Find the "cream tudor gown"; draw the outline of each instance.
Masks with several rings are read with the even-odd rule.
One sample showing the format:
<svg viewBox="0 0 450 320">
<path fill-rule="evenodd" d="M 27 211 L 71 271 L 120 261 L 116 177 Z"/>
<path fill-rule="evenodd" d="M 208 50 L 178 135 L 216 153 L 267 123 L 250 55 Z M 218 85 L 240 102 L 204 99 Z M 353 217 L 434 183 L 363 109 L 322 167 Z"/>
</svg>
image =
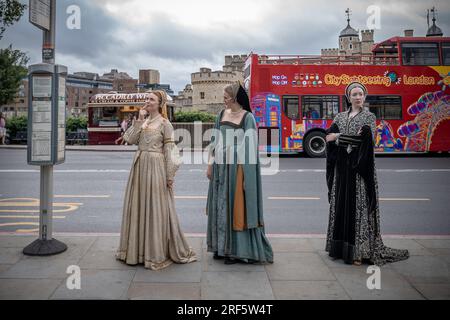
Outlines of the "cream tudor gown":
<svg viewBox="0 0 450 320">
<path fill-rule="evenodd" d="M 137 121 L 124 133 L 124 139 L 131 144 L 138 144 L 138 150 L 135 154 L 125 193 L 120 241 L 120 245 L 115 257 L 131 265 L 142 264 L 147 268 L 154 270 L 160 270 L 174 263 L 189 263 L 197 260 L 195 253 L 188 244 L 180 228 L 175 208 L 173 191 L 167 187 L 167 179 L 173 180 L 175 174 L 181 163 L 179 152 L 174 142 L 173 128 L 171 123 L 166 119 L 159 117 L 146 129 L 142 128 L 144 121 Z"/>
</svg>

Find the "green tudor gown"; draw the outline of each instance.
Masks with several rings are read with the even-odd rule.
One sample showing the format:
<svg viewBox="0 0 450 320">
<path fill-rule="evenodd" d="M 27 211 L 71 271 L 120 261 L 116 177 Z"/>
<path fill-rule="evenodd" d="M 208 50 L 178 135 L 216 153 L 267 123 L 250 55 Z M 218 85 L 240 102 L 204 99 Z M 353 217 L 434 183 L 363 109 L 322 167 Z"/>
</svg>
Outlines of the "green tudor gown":
<svg viewBox="0 0 450 320">
<path fill-rule="evenodd" d="M 217 252 L 219 256 L 224 256 L 238 259 L 248 262 L 273 263 L 273 253 L 272 248 L 265 234 L 263 216 L 263 204 L 261 180 L 261 173 L 256 132 L 256 123 L 252 113 L 247 111 L 239 125 L 222 120 L 223 110 L 216 120 L 214 132 L 211 139 L 210 152 L 215 158 L 212 169 L 212 176 L 209 186 L 206 210 L 208 216 L 207 239 L 207 246 L 208 252 Z M 233 226 L 233 208 L 236 186 L 236 181 L 238 165 L 242 165 L 244 179 L 245 227 L 242 231 L 234 231 Z M 240 132 L 240 138 L 230 138 L 227 134 L 236 134 L 238 137 Z M 230 163 L 224 162 L 227 157 L 235 159 Z M 223 161 L 218 161 L 219 156 Z M 244 134 L 246 139 L 242 138 Z"/>
</svg>

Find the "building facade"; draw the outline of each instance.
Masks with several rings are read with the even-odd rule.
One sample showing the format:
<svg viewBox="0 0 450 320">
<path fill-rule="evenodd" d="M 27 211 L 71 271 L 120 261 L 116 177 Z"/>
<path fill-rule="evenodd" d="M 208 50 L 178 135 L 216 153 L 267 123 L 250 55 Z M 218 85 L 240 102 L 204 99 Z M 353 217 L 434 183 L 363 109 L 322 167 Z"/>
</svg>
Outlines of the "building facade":
<svg viewBox="0 0 450 320">
<path fill-rule="evenodd" d="M 139 84 L 159 84 L 160 82 L 160 73 L 158 70 L 148 69 L 143 69 L 139 70 Z"/>
<path fill-rule="evenodd" d="M 242 72 L 213 71 L 208 68 L 201 68 L 199 72 L 192 73 L 191 77 L 192 89 L 192 110 L 210 112 L 208 113 L 217 114 L 223 107 L 223 90 L 226 85 L 231 84 L 237 81 L 243 81 L 243 76 Z"/>
<path fill-rule="evenodd" d="M 187 84 L 183 90 L 184 91 L 179 91 L 177 96 L 174 96 L 174 98 L 175 112 L 180 111 L 188 111 L 192 110 L 193 92 L 192 86 L 191 84 Z"/>
<path fill-rule="evenodd" d="M 113 90 L 113 81 L 109 80 L 100 80 L 100 78 L 97 74 L 82 72 L 71 74 L 69 74 L 66 81 L 66 109 L 67 115 L 78 116 L 87 116 L 87 106 L 91 97 L 97 94 L 109 92 Z"/>
<path fill-rule="evenodd" d="M 243 82 L 243 70 L 247 55 L 227 55 L 222 70 L 212 71 L 212 69 L 204 67 L 197 72 L 191 74 L 191 84 L 186 85 L 183 91 L 178 92 L 178 95 L 174 99 L 176 110 L 189 111 L 202 111 L 217 114 L 223 107 L 223 90 L 226 85 L 239 81 Z"/>
</svg>

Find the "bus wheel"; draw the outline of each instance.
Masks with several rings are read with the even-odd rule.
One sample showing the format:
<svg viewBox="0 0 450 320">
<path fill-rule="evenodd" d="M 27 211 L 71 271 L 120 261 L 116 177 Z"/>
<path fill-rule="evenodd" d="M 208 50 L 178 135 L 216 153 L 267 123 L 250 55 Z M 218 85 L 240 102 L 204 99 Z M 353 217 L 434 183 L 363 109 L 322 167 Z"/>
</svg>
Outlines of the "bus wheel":
<svg viewBox="0 0 450 320">
<path fill-rule="evenodd" d="M 306 139 L 304 141 L 304 149 L 308 156 L 311 157 L 317 158 L 318 157 L 324 157 L 326 152 L 326 141 L 325 137 L 326 137 L 325 133 L 318 131 L 311 133 L 307 135 Z"/>
</svg>

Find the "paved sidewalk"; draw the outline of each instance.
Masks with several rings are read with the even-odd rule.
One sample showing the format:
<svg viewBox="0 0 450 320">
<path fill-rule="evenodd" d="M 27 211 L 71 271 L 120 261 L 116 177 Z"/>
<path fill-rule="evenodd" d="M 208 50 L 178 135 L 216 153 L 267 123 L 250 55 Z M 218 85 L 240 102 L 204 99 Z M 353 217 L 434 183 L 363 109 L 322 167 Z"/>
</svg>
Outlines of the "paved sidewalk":
<svg viewBox="0 0 450 320">
<path fill-rule="evenodd" d="M 450 237 L 425 239 L 400 237 L 384 239 L 387 245 L 410 250 L 411 256 L 408 260 L 381 267 L 381 290 L 368 290 L 366 283 L 369 276 L 366 272 L 368 266 L 353 266 L 331 260 L 323 250 L 325 239 L 321 237 L 306 237 L 290 238 L 270 237 L 275 254 L 275 263 L 271 265 L 225 265 L 220 261 L 213 260 L 211 254 L 206 252 L 204 237 L 189 236 L 188 240 L 199 256 L 199 262 L 183 265 L 172 265 L 166 269 L 158 272 L 148 270 L 140 266 L 128 266 L 114 259 L 114 253 L 120 238 L 116 235 L 98 235 L 58 234 L 54 237 L 68 244 L 68 250 L 60 255 L 49 257 L 31 257 L 22 255 L 22 249 L 36 238 L 35 236 L 0 235 L 0 299 L 174 299 L 179 300 L 202 299 L 224 300 L 231 299 L 265 299 L 446 299 L 450 299 Z M 68 290 L 66 284 L 69 274 L 65 271 L 71 264 L 81 267 L 81 290 Z"/>
</svg>

